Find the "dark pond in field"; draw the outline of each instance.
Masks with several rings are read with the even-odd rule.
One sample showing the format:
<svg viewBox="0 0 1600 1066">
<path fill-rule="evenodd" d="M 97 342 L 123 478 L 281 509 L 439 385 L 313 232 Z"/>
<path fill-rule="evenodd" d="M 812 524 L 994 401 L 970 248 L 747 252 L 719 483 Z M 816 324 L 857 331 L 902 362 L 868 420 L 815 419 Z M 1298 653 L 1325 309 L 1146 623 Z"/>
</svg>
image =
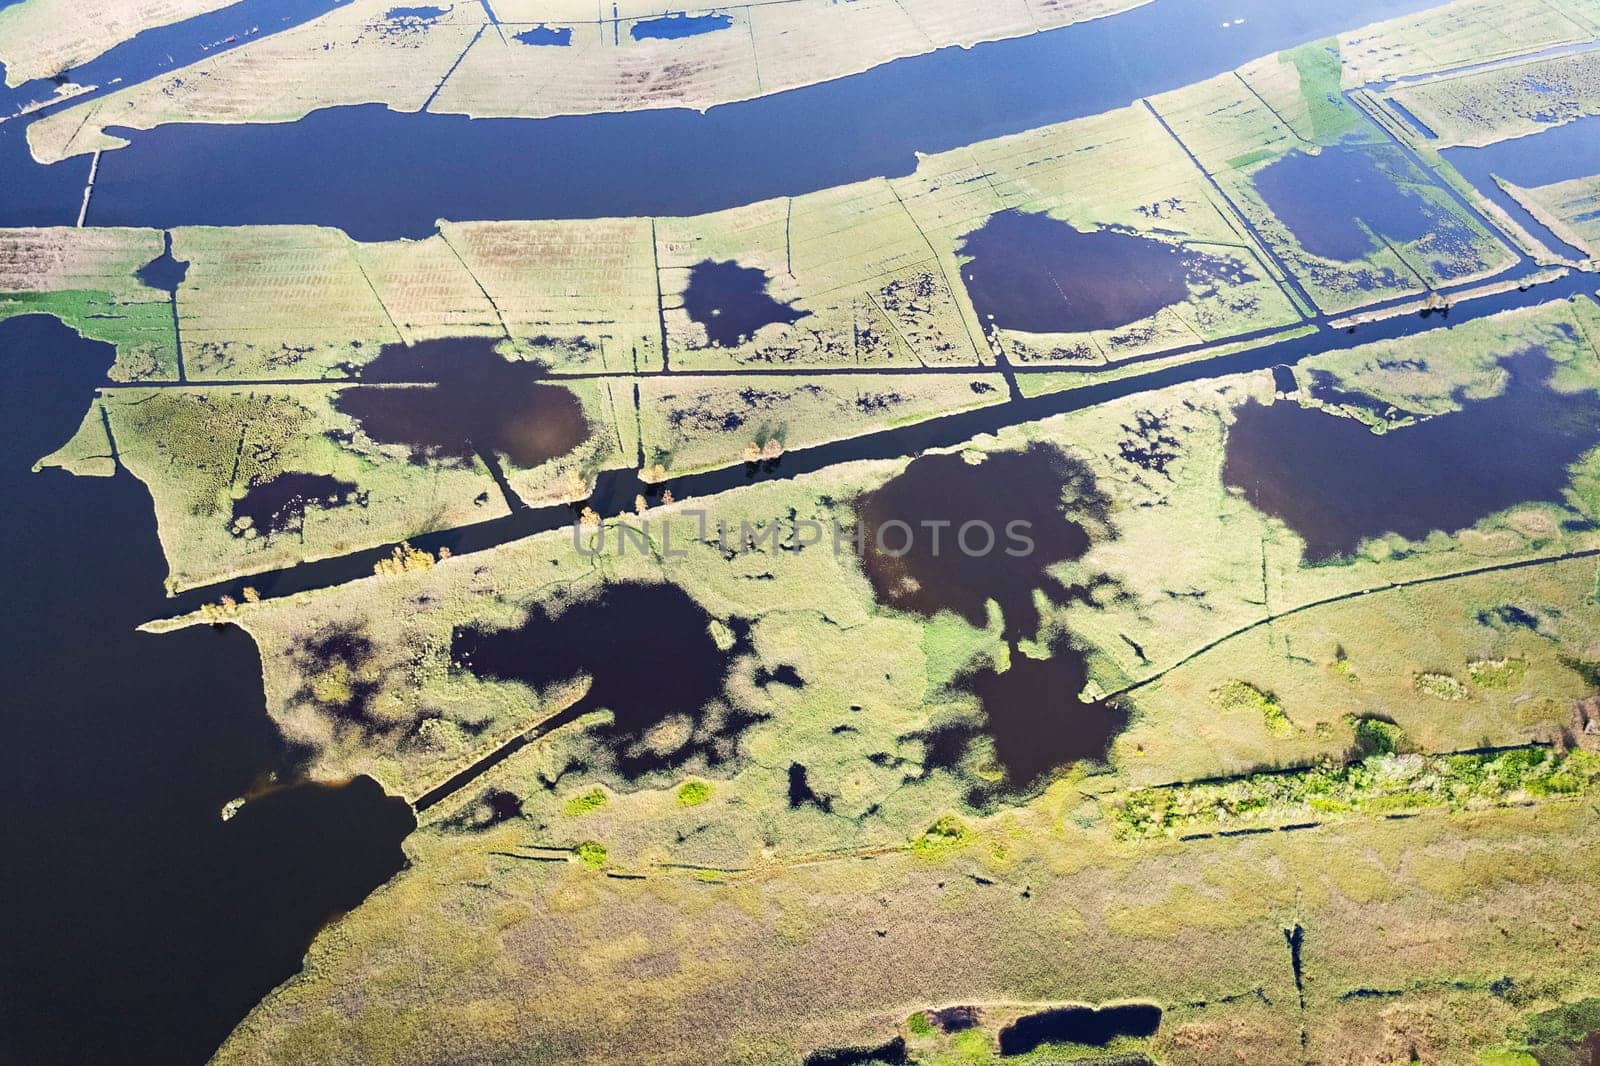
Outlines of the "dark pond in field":
<svg viewBox="0 0 1600 1066">
<path fill-rule="evenodd" d="M 981 1008 L 974 1006 L 959 1005 L 923 1012 L 928 1023 L 947 1033 L 961 1032 L 976 1027 L 979 1023 L 983 1013 Z"/>
<path fill-rule="evenodd" d="M 177 289 L 187 277 L 189 262 L 176 260 L 172 253 L 172 238 L 170 232 L 164 234 L 164 249 L 162 255 L 139 268 L 135 275 L 141 284 L 173 294 Z"/>
<path fill-rule="evenodd" d="M 433 21 L 448 13 L 448 9 L 436 6 L 399 6 L 388 9 L 384 17 L 393 20 L 409 19 L 423 21 Z"/>
<path fill-rule="evenodd" d="M 698 762 L 715 768 L 735 759 L 739 735 L 757 719 L 727 705 L 722 698 L 735 657 L 745 646 L 739 623 L 734 624 L 735 645 L 725 652 L 710 632 L 711 617 L 677 585 L 614 584 L 587 598 L 549 609 L 536 608 L 522 626 L 506 630 L 458 629 L 452 637 L 452 661 L 479 677 L 520 682 L 542 692 L 554 685 L 593 678 L 584 697 L 541 727 L 547 732 L 597 710 L 610 711 L 614 721 L 587 728 L 599 758 L 611 761 L 620 775 L 629 779 Z"/>
<path fill-rule="evenodd" d="M 768 294 L 769 276 L 759 268 L 740 266 L 737 262 L 706 260 L 692 266 L 683 299 L 683 306 L 690 319 L 704 327 L 712 346 L 734 347 L 749 340 L 762 326 L 793 323 L 808 314 L 773 298 Z"/>
<path fill-rule="evenodd" d="M 1154 1004 L 1129 1004 L 1096 1008 L 1085 1006 L 1054 1008 L 1024 1016 L 999 1031 L 1000 1055 L 1007 1056 L 1026 1054 L 1047 1043 L 1066 1043 L 1102 1047 L 1119 1037 L 1148 1038 L 1158 1031 L 1163 1011 Z"/>
<path fill-rule="evenodd" d="M 1032 36 L 941 51 L 893 62 L 857 76 L 700 112 L 682 109 L 525 121 L 389 111 L 378 105 L 322 109 L 295 123 L 257 125 L 183 124 L 127 133 L 132 146 L 103 155 L 88 217 L 90 224 L 155 226 L 311 223 L 339 226 L 362 241 L 427 236 L 438 219 L 557 218 L 695 214 L 914 169 L 916 151 L 934 152 L 1124 106 L 1135 99 L 1200 81 L 1272 52 L 1393 15 L 1433 6 L 1433 0 L 1354 0 L 1345 4 L 1287 4 L 1279 0 L 1156 0 L 1132 11 Z M 72 225 L 77 216 L 89 163 L 85 156 L 45 168 L 31 163 L 21 122 L 0 124 L 0 225 Z"/>
<path fill-rule="evenodd" d="M 365 497 L 354 483 L 340 480 L 329 475 L 303 472 L 285 472 L 268 480 L 251 483 L 245 495 L 232 501 L 229 529 L 237 536 L 244 537 L 303 531 L 307 508 L 326 510 L 355 504 L 364 505 Z"/>
<path fill-rule="evenodd" d="M 286 747 L 266 714 L 256 647 L 237 628 L 188 630 L 160 636 L 137 633 L 136 626 L 171 609 L 159 586 L 164 567 L 146 491 L 125 471 L 105 480 L 30 467 L 72 435 L 112 360 L 111 346 L 82 339 L 55 320 L 33 315 L 0 324 L 0 411 L 9 430 L 0 447 L 0 491 L 9 519 L 0 526 L 5 614 L 7 744 L 0 746 L 0 801 L 7 813 L 7 856 L 0 877 L 0 1062 L 163 1063 L 203 1062 L 261 996 L 295 972 L 311 937 L 326 919 L 354 905 L 402 866 L 400 842 L 413 825 L 409 809 L 364 778 L 342 788 L 289 787 L 271 791 L 269 774 L 290 783 L 303 754 Z M 219 816 L 224 803 L 246 793 L 254 796 L 229 822 Z"/>
<path fill-rule="evenodd" d="M 637 21 L 630 27 L 630 34 L 635 40 L 654 39 L 678 39 L 701 35 L 728 28 L 732 25 L 732 17 L 724 14 L 709 14 L 690 16 L 685 13 L 675 13 L 656 18 Z"/>
<path fill-rule="evenodd" d="M 984 713 L 981 733 L 992 739 L 995 760 L 1004 772 L 1004 783 L 997 791 L 1010 795 L 1022 795 L 1035 789 L 1050 773 L 1083 761 L 1104 762 L 1116 737 L 1126 728 L 1130 715 L 1122 707 L 1098 701 L 1084 701 L 1080 696 L 1089 679 L 1085 655 L 1060 640 L 1049 648 L 1049 659 L 1033 659 L 1012 648 L 1009 667 L 1004 673 L 987 667 L 964 676 L 957 684 L 977 697 Z"/>
<path fill-rule="evenodd" d="M 1523 137 L 1480 148 L 1454 148 L 1443 151 L 1444 158 L 1479 189 L 1553 249 L 1582 259 L 1582 253 L 1561 241 L 1496 182 L 1497 177 L 1523 188 L 1534 188 L 1600 173 L 1600 117 L 1587 117 L 1531 136 Z"/>
<path fill-rule="evenodd" d="M 897 1037 L 878 1047 L 855 1047 L 822 1049 L 806 1054 L 802 1066 L 900 1066 L 909 1062 L 905 1040 L 901 1037 Z"/>
<path fill-rule="evenodd" d="M 1333 145 L 1311 155 L 1297 149 L 1257 172 L 1252 180 L 1261 197 L 1309 253 L 1333 260 L 1348 261 L 1362 258 L 1379 246 L 1371 231 L 1393 242 L 1409 242 L 1436 232 L 1445 218 L 1420 197 L 1404 189 L 1373 150 L 1353 145 Z"/>
<path fill-rule="evenodd" d="M 1011 209 L 992 215 L 981 228 L 965 236 L 957 251 L 971 260 L 962 266 L 962 277 L 980 319 L 987 325 L 1033 333 L 1071 333 L 1112 329 L 1142 320 L 1189 297 L 1189 281 L 1217 278 L 1231 282 L 1250 280 L 1248 275 L 1229 261 L 1193 252 L 1174 244 L 1118 230 L 1102 229 L 1086 232 L 1047 215 Z"/>
<path fill-rule="evenodd" d="M 1036 590 L 1074 595 L 1045 571 L 1054 564 L 1081 558 L 1091 545 L 1091 532 L 1083 522 L 1102 525 L 1107 504 L 1087 467 L 1048 445 L 1036 444 L 1022 451 L 998 452 L 975 464 L 958 454 L 924 456 L 913 461 L 899 476 L 856 500 L 855 509 L 864 539 L 863 566 L 880 603 L 929 617 L 947 609 L 979 629 L 988 625 L 990 600 L 999 603 L 1007 639 L 1032 639 L 1041 621 L 1033 598 Z"/>
<path fill-rule="evenodd" d="M 495 353 L 493 338 L 461 338 L 388 345 L 358 373 L 363 386 L 341 390 L 334 398 L 335 408 L 357 420 L 368 437 L 381 443 L 410 445 L 419 458 L 429 456 L 456 459 L 506 457 L 515 466 L 528 469 L 569 453 L 590 437 L 591 429 L 580 400 L 570 389 L 540 380 L 544 371 L 536 364 L 509 361 Z"/>
<path fill-rule="evenodd" d="M 538 46 L 553 46 L 564 47 L 570 45 L 573 31 L 571 27 L 552 27 L 542 24 L 512 35 L 513 39 L 525 45 Z"/>
<path fill-rule="evenodd" d="M 1554 364 L 1542 349 L 1533 349 L 1500 361 L 1507 375 L 1503 392 L 1489 399 L 1465 402 L 1460 411 L 1377 435 L 1360 422 L 1291 403 L 1248 403 L 1239 408 L 1227 441 L 1223 480 L 1259 510 L 1281 519 L 1306 541 L 1306 560 L 1316 562 L 1352 555 L 1365 539 L 1391 533 L 1416 541 L 1435 531 L 1456 532 L 1497 511 L 1528 501 L 1561 502 L 1569 480 L 1567 468 L 1600 442 L 1600 404 L 1593 393 L 1562 394 L 1547 387 Z"/>
</svg>

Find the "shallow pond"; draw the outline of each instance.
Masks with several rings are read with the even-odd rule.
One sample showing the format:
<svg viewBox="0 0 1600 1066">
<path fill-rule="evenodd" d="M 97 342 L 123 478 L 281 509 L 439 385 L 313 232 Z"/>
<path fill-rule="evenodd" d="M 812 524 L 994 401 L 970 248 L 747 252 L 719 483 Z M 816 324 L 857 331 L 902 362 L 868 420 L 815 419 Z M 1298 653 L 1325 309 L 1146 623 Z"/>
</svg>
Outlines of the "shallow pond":
<svg viewBox="0 0 1600 1066">
<path fill-rule="evenodd" d="M 1148 1038 L 1158 1031 L 1163 1011 L 1154 1004 L 1129 1004 L 1096 1008 L 1084 1006 L 1054 1008 L 1023 1016 L 1000 1031 L 1000 1052 L 1002 1056 L 1026 1054 L 1047 1043 L 1066 1043 L 1102 1047 L 1119 1037 Z"/>
<path fill-rule="evenodd" d="M 1399 243 L 1414 241 L 1438 230 L 1445 217 L 1422 199 L 1397 184 L 1397 177 L 1382 166 L 1373 150 L 1353 145 L 1334 145 L 1314 155 L 1295 150 L 1257 172 L 1252 181 L 1265 203 L 1284 223 L 1298 241 L 1311 254 L 1338 261 L 1358 260 L 1379 248 L 1378 236 Z"/>
<path fill-rule="evenodd" d="M 1235 283 L 1253 279 L 1227 261 L 1196 253 L 1175 244 L 1109 228 L 1085 232 L 1044 214 L 1007 210 L 991 216 L 982 227 L 965 236 L 956 250 L 969 260 L 961 268 L 962 277 L 980 319 L 987 325 L 1030 333 L 1074 333 L 1112 329 L 1143 320 L 1189 297 L 1189 281 L 1220 277 Z"/>
<path fill-rule="evenodd" d="M 1129 713 L 1119 706 L 1080 698 L 1089 677 L 1085 655 L 1061 641 L 1049 648 L 1050 659 L 1031 659 L 1013 648 L 1008 670 L 997 673 L 990 666 L 962 678 L 958 685 L 977 696 L 984 714 L 982 733 L 992 739 L 995 759 L 1005 776 L 999 791 L 1011 796 L 1032 793 L 1049 774 L 1083 761 L 1104 762 L 1115 739 L 1128 725 Z"/>
<path fill-rule="evenodd" d="M 1459 411 L 1376 435 L 1362 422 L 1289 402 L 1244 404 L 1228 436 L 1223 478 L 1258 510 L 1278 518 L 1306 541 L 1305 560 L 1319 562 L 1353 555 L 1365 539 L 1391 534 L 1418 541 L 1434 531 L 1454 532 L 1500 510 L 1529 501 L 1562 502 L 1569 480 L 1567 468 L 1600 442 L 1600 406 L 1593 393 L 1562 394 L 1547 387 L 1553 364 L 1542 349 L 1504 358 L 1505 389 L 1492 399 L 1469 401 Z"/>
<path fill-rule="evenodd" d="M 493 338 L 427 340 L 411 346 L 391 343 L 359 371 L 359 379 L 368 385 L 341 390 L 334 396 L 335 409 L 354 418 L 368 437 L 381 443 L 409 445 L 419 457 L 443 457 L 458 460 L 504 456 L 514 465 L 528 470 L 571 452 L 592 435 L 581 400 L 568 388 L 542 381 L 543 369 L 535 364 L 508 361 L 495 352 Z"/>
<path fill-rule="evenodd" d="M 735 656 L 745 643 L 736 628 L 734 647 L 724 652 L 710 632 L 711 617 L 677 585 L 618 584 L 605 586 L 595 597 L 533 611 L 523 626 L 507 630 L 459 629 L 452 635 L 452 661 L 478 677 L 520 682 L 540 692 L 558 684 L 591 678 L 586 695 L 540 727 L 545 733 L 602 708 L 613 713 L 613 722 L 587 727 L 597 753 L 627 779 L 680 767 L 692 761 L 715 767 L 735 759 L 739 734 L 756 719 L 721 702 Z"/>
<path fill-rule="evenodd" d="M 329 475 L 300 472 L 284 472 L 268 480 L 251 483 L 245 495 L 233 500 L 230 517 L 230 529 L 238 536 L 260 536 L 303 531 L 306 512 L 310 508 L 326 510 L 365 502 L 355 483 L 340 480 Z"/>
<path fill-rule="evenodd" d="M 683 306 L 690 319 L 705 328 L 710 345 L 731 348 L 747 341 L 762 327 L 775 324 L 792 324 L 808 314 L 774 299 L 768 292 L 770 277 L 760 268 L 740 266 L 737 262 L 705 260 L 692 266 L 683 298 Z"/>
<path fill-rule="evenodd" d="M 630 28 L 630 34 L 635 40 L 658 39 L 678 39 L 702 35 L 731 27 L 732 23 L 731 16 L 716 13 L 691 16 L 681 12 L 635 22 Z"/>
<path fill-rule="evenodd" d="M 854 506 L 864 542 L 863 567 L 880 603 L 929 617 L 947 609 L 979 629 L 989 624 L 989 600 L 999 603 L 1007 639 L 1032 639 L 1041 621 L 1034 600 L 1035 591 L 1069 593 L 1046 572 L 1053 564 L 1081 558 L 1091 545 L 1091 532 L 1079 519 L 1102 519 L 1106 504 L 1086 466 L 1048 445 L 1034 445 L 1025 450 L 990 454 L 979 463 L 970 463 L 960 454 L 929 455 L 913 460 L 900 475 L 858 498 Z"/>
</svg>

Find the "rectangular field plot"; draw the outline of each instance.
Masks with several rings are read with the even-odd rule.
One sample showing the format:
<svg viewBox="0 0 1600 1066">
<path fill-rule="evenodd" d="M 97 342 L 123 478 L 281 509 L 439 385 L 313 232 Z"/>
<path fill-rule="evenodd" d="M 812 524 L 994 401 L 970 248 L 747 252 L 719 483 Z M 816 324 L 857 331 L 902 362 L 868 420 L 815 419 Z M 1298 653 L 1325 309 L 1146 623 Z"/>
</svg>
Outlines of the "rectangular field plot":
<svg viewBox="0 0 1600 1066">
<path fill-rule="evenodd" d="M 311 379 L 348 376 L 354 367 L 375 355 L 380 345 L 402 340 L 354 254 L 355 244 L 339 230 L 305 226 L 238 228 L 192 228 L 173 231 L 173 257 L 190 265 L 178 292 L 179 324 L 185 346 L 185 363 L 190 379 Z"/>
<path fill-rule="evenodd" d="M 175 380 L 179 369 L 170 294 L 141 280 L 139 272 L 163 254 L 163 235 L 156 230 L 47 228 L 0 230 L 0 319 L 40 312 L 57 316 L 85 336 L 114 344 L 118 352 L 109 376 L 116 381 Z"/>
<path fill-rule="evenodd" d="M 1400 85 L 1386 95 L 1422 122 L 1437 140 L 1436 147 L 1481 146 L 1534 133 L 1584 117 L 1600 114 L 1600 49 L 1492 67 L 1487 69 Z"/>
<path fill-rule="evenodd" d="M 778 450 L 765 453 L 769 459 L 785 450 L 817 445 L 936 416 L 1001 402 L 1008 395 L 1000 374 L 975 370 L 971 373 L 944 373 L 887 375 L 857 374 L 814 376 L 765 375 L 758 377 L 677 375 L 645 379 L 640 382 L 642 434 L 647 462 L 660 462 L 675 474 L 729 466 L 762 458 L 762 449 L 775 442 Z"/>
<path fill-rule="evenodd" d="M 660 368 L 660 338 L 651 220 L 635 218 L 569 221 L 442 223 L 440 234 L 487 295 L 516 351 L 524 358 L 560 370 L 619 373 Z"/>
<path fill-rule="evenodd" d="M 1342 34 L 1338 42 L 1345 66 L 1343 84 L 1348 87 L 1442 71 L 1586 41 L 1595 35 L 1600 6 L 1595 0 L 1458 0 L 1449 4 Z"/>
<path fill-rule="evenodd" d="M 925 158 L 914 175 L 892 182 L 902 202 L 935 248 L 948 275 L 956 279 L 973 334 L 1017 363 L 1096 365 L 1295 323 L 1300 317 L 1256 247 L 1183 152 L 1145 107 L 1133 107 Z"/>
<path fill-rule="evenodd" d="M 1600 176 L 1578 179 L 1530 189 L 1510 187 L 1511 194 L 1555 234 L 1583 251 L 1591 258 L 1600 257 Z"/>
<path fill-rule="evenodd" d="M 1494 275 L 1516 263 L 1515 255 L 1338 92 L 1339 57 L 1324 43 L 1249 65 L 1239 71 L 1154 99 L 1152 104 L 1195 155 L 1322 311 L 1331 313 Z"/>
<path fill-rule="evenodd" d="M 657 226 L 664 313 L 673 370 L 745 367 L 913 367 L 921 365 L 976 365 L 981 361 L 948 283 L 946 269 L 886 181 L 879 181 L 687 219 L 662 219 Z"/>
</svg>

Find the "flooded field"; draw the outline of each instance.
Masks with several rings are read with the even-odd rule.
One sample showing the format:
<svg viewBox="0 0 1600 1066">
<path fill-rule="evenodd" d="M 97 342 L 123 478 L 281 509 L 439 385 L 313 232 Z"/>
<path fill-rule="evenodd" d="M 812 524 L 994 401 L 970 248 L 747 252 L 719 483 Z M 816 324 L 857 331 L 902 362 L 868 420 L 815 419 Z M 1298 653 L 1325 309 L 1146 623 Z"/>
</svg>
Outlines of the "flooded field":
<svg viewBox="0 0 1600 1066">
<path fill-rule="evenodd" d="M 1295 150 L 1258 172 L 1252 180 L 1264 200 L 1310 254 L 1341 261 L 1358 260 L 1380 247 L 1380 239 L 1409 243 L 1435 232 L 1449 220 L 1397 182 L 1397 176 L 1382 166 L 1373 150 L 1351 145 L 1334 145 L 1314 155 Z"/>
<path fill-rule="evenodd" d="M 465 461 L 475 456 L 504 456 L 514 465 L 528 470 L 571 452 L 592 435 L 582 403 L 570 389 L 541 381 L 542 370 L 534 364 L 511 362 L 494 353 L 494 341 L 487 339 L 451 339 L 420 342 L 414 346 L 386 345 L 378 357 L 361 369 L 360 380 L 368 385 L 343 390 L 334 398 L 335 409 L 356 419 L 365 434 L 379 443 L 409 445 L 421 457 L 442 457 Z"/>
<path fill-rule="evenodd" d="M 1588 117 L 1526 137 L 1516 138 L 1485 147 L 1459 147 L 1445 150 L 1442 155 L 1480 191 L 1558 253 L 1581 256 L 1580 252 L 1559 238 L 1501 186 L 1496 178 L 1523 188 L 1533 188 L 1593 175 L 1600 175 L 1600 117 Z"/>
<path fill-rule="evenodd" d="M 967 259 L 961 274 L 980 319 L 990 326 L 1033 333 L 1075 333 L 1112 329 L 1140 321 L 1189 297 L 1189 281 L 1218 276 L 1233 284 L 1254 280 L 1230 262 L 1193 252 L 1179 245 L 1109 228 L 1086 232 L 1046 215 L 1009 209 L 992 216 L 958 245 L 958 252 Z"/>
<path fill-rule="evenodd" d="M 1569 480 L 1567 468 L 1600 442 L 1600 409 L 1591 393 L 1562 394 L 1547 386 L 1554 364 L 1541 350 L 1505 357 L 1506 387 L 1494 398 L 1466 402 L 1462 410 L 1376 435 L 1361 422 L 1289 402 L 1244 404 L 1227 439 L 1224 481 L 1262 511 L 1281 519 L 1306 542 L 1307 561 L 1322 562 L 1353 555 L 1365 539 L 1392 533 L 1416 541 L 1435 531 L 1456 532 L 1497 511 L 1525 501 L 1561 502 Z"/>
</svg>

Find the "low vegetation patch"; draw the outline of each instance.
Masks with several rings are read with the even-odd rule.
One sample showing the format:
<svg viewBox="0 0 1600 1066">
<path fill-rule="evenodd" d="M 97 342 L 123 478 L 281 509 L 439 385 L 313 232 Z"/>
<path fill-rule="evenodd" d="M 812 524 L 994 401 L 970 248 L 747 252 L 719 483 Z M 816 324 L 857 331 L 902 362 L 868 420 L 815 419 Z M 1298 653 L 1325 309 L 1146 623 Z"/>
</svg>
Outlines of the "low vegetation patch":
<svg viewBox="0 0 1600 1066">
<path fill-rule="evenodd" d="M 1268 732 L 1275 736 L 1287 736 L 1293 732 L 1293 724 L 1275 696 L 1241 680 L 1231 680 L 1214 691 L 1213 696 L 1220 708 L 1226 712 L 1255 714 L 1259 716 Z"/>
<path fill-rule="evenodd" d="M 1600 784 L 1600 754 L 1575 750 L 1565 754 L 1541 748 L 1522 748 L 1494 753 L 1432 755 L 1380 753 L 1343 766 L 1320 766 L 1291 772 L 1263 773 L 1226 781 L 1147 788 L 1131 793 L 1111 810 L 1118 836 L 1134 839 L 1325 821 L 1348 815 L 1383 815 L 1422 809 L 1462 810 L 1506 806 L 1540 799 L 1581 794 Z M 1388 734 L 1372 722 L 1368 730 L 1382 739 Z"/>
</svg>

